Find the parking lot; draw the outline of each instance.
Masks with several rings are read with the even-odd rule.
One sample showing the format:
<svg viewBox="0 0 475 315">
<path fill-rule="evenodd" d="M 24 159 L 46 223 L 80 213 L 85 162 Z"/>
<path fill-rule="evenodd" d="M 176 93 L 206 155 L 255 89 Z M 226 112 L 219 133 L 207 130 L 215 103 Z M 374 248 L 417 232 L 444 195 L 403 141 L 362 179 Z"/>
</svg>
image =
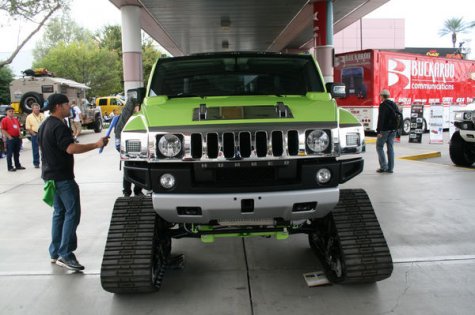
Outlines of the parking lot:
<svg viewBox="0 0 475 315">
<path fill-rule="evenodd" d="M 428 134 L 424 134 L 423 144 L 409 144 L 405 135 L 395 148 L 397 158 L 432 152 L 440 152 L 440 157 L 423 160 L 397 159 L 394 174 L 379 174 L 375 172 L 378 167 L 375 143 L 368 143 L 364 156 L 366 165 L 363 173 L 340 188 L 363 188 L 368 192 L 384 232 L 394 260 L 394 271 L 391 277 L 375 284 L 346 286 L 336 285 L 308 288 L 302 274 L 321 269 L 320 264 L 310 249 L 305 235 L 297 235 L 281 241 L 263 238 L 233 239 L 219 239 L 213 244 L 203 244 L 197 239 L 174 240 L 172 252 L 185 254 L 185 269 L 167 271 L 162 288 L 158 293 L 139 295 L 114 295 L 102 290 L 99 274 L 114 199 L 121 195 L 122 177 L 117 153 L 111 144 L 101 155 L 96 151 L 75 156 L 75 174 L 81 190 L 82 218 L 78 230 L 79 245 L 75 255 L 86 268 L 83 273 L 73 273 L 50 263 L 49 254 L 51 208 L 41 201 L 43 185 L 39 170 L 33 168 L 29 141 L 25 140 L 20 159 L 27 170 L 11 173 L 7 172 L 6 159 L 0 159 L 0 314 L 274 314 L 473 314 L 475 294 L 475 196 L 474 192 L 475 168 L 462 168 L 453 166 L 448 155 L 447 134 L 443 145 L 428 144 Z M 84 143 L 95 141 L 98 135 L 86 130 L 79 140 Z"/>
</svg>

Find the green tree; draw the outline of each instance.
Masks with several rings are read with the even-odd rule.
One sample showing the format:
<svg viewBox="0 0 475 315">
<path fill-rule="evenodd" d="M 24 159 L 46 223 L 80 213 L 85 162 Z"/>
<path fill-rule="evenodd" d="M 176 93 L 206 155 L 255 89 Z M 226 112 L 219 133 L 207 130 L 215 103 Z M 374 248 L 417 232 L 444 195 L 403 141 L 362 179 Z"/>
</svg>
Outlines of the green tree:
<svg viewBox="0 0 475 315">
<path fill-rule="evenodd" d="M 96 32 L 95 38 L 101 48 L 111 51 L 117 54 L 118 58 L 121 60 L 118 71 L 122 74 L 123 73 L 122 52 L 121 29 L 120 25 L 109 25 L 104 27 Z"/>
<path fill-rule="evenodd" d="M 457 34 L 460 33 L 465 33 L 471 28 L 475 26 L 475 22 L 466 22 L 461 18 L 450 18 L 445 21 L 444 24 L 443 28 L 439 30 L 439 34 L 440 36 L 444 36 L 450 34 L 451 34 L 453 47 L 454 49 L 456 46 L 457 38 Z"/>
<path fill-rule="evenodd" d="M 53 18 L 47 25 L 41 40 L 37 42 L 33 53 L 34 59 L 40 59 L 46 55 L 51 48 L 56 46 L 60 42 L 67 44 L 77 41 L 84 41 L 86 42 L 92 40 L 93 34 L 88 30 L 82 27 L 71 19 L 69 15 L 66 14 L 60 17 Z"/>
<path fill-rule="evenodd" d="M 62 41 L 56 46 L 51 48 L 47 54 L 41 59 L 35 60 L 34 67 L 43 67 L 47 68 L 57 76 L 69 79 L 86 84 L 92 89 L 87 92 L 91 96 L 97 96 L 108 95 L 122 91 L 122 76 L 119 70 L 120 60 L 116 53 L 99 47 L 95 42 L 76 41 L 70 44 L 66 44 Z"/>
<path fill-rule="evenodd" d="M 5 67 L 0 68 L 0 104 L 10 104 L 10 95 L 9 86 L 10 82 L 14 79 L 13 74 L 11 70 L 8 66 L 3 66 Z"/>
<path fill-rule="evenodd" d="M 146 82 L 148 79 L 151 72 L 153 66 L 159 57 L 160 58 L 163 54 L 153 46 L 152 42 L 147 42 L 142 45 L 142 59 L 143 69 L 144 81 Z"/>
<path fill-rule="evenodd" d="M 17 47 L 8 58 L 0 62 L 0 68 L 11 63 L 21 49 L 43 26 L 50 17 L 58 10 L 63 7 L 67 9 L 70 0 L 0 0 L 0 12 L 4 12 L 14 20 L 21 20 L 30 21 L 37 24 L 37 26 Z"/>
<path fill-rule="evenodd" d="M 122 51 L 121 32 L 121 27 L 118 25 L 109 25 L 103 27 L 100 31 L 96 32 L 96 39 L 99 43 L 99 46 L 102 48 L 108 49 L 117 53 L 121 59 L 122 55 Z"/>
</svg>

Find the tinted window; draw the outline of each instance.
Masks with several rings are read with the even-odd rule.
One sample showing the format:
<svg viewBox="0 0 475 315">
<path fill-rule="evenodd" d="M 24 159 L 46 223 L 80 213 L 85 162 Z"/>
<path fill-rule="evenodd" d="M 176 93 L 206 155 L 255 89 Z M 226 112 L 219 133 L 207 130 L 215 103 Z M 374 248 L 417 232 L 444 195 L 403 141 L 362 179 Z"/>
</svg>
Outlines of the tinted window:
<svg viewBox="0 0 475 315">
<path fill-rule="evenodd" d="M 163 59 L 158 62 L 152 81 L 150 96 L 163 95 L 174 97 L 199 96 L 242 95 L 305 95 L 308 91 L 319 92 L 325 91 L 312 58 L 308 56 L 270 55 L 256 54 L 252 55 L 195 56 Z"/>
<path fill-rule="evenodd" d="M 100 106 L 104 106 L 107 105 L 107 99 L 105 98 L 101 99 L 99 99 L 99 104 Z"/>
</svg>

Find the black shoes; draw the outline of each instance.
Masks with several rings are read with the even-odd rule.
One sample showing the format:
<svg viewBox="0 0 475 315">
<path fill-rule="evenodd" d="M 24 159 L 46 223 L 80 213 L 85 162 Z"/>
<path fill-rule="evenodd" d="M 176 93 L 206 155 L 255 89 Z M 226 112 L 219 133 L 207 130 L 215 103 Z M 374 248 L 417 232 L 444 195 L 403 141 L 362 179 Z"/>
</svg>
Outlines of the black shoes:
<svg viewBox="0 0 475 315">
<path fill-rule="evenodd" d="M 56 260 L 56 264 L 67 269 L 75 271 L 79 271 L 84 270 L 84 266 L 79 263 L 76 258 L 66 259 L 62 257 L 60 257 Z"/>
<path fill-rule="evenodd" d="M 8 171 L 10 172 L 14 172 L 18 170 L 25 170 L 26 168 L 22 166 L 18 166 L 20 167 L 13 168 L 9 168 Z"/>
<path fill-rule="evenodd" d="M 123 192 L 123 196 L 126 197 L 131 197 L 131 194 L 133 193 L 129 192 Z M 143 196 L 145 195 L 141 192 L 135 193 L 134 191 L 134 195 L 137 196 Z"/>
<path fill-rule="evenodd" d="M 390 170 L 377 169 L 376 172 L 381 173 L 394 173 L 392 172 L 394 171 Z"/>
<path fill-rule="evenodd" d="M 38 165 L 33 166 L 38 169 L 39 168 L 41 167 Z"/>
</svg>

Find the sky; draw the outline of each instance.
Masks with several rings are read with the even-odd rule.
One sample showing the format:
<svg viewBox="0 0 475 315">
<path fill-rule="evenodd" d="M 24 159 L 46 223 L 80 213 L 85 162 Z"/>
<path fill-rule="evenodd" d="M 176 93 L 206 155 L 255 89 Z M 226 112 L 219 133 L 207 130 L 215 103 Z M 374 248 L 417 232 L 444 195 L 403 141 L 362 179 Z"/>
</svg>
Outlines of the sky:
<svg viewBox="0 0 475 315">
<path fill-rule="evenodd" d="M 463 17 L 465 21 L 475 21 L 475 0 L 455 0 L 445 1 L 423 0 L 391 0 L 364 18 L 405 18 L 405 47 L 452 47 L 450 35 L 441 37 L 437 34 L 446 19 L 456 17 Z M 95 31 L 106 25 L 121 24 L 120 11 L 108 0 L 72 0 L 71 15 L 78 24 L 90 30 Z M 4 59 L 16 48 L 18 40 L 26 37 L 35 26 L 30 23 L 12 23 L 11 27 L 5 26 L 5 20 L 0 21 L 0 59 Z M 41 31 L 28 42 L 12 65 L 15 75 L 19 75 L 21 71 L 31 66 L 31 51 L 35 46 L 36 41 L 41 40 Z M 469 33 L 459 35 L 458 40 L 466 41 L 466 47 L 471 47 L 473 52 L 471 56 L 475 56 L 475 30 Z"/>
</svg>

